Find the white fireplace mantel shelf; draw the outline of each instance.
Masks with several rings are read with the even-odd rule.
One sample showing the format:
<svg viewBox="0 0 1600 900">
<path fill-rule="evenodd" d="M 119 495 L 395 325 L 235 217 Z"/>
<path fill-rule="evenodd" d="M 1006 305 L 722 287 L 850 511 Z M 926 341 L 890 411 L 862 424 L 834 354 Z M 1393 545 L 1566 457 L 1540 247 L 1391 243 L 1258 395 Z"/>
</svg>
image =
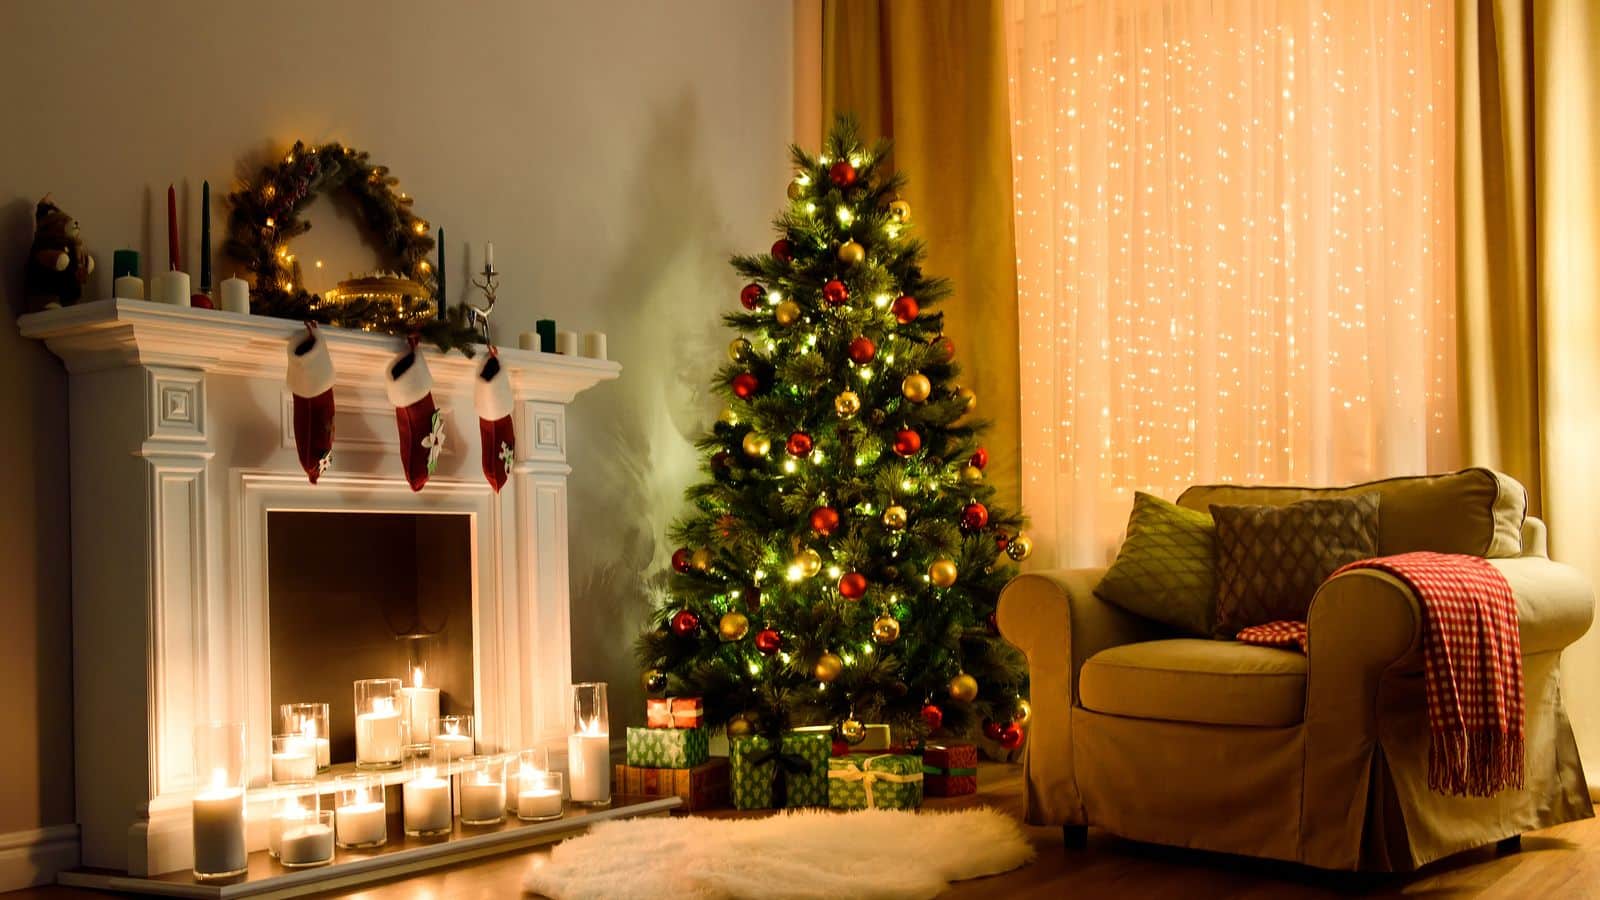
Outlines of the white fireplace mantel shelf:
<svg viewBox="0 0 1600 900">
<path fill-rule="evenodd" d="M 529 746 L 560 746 L 570 726 L 571 638 L 567 523 L 567 408 L 578 393 L 621 374 L 616 362 L 509 349 L 498 352 L 512 385 L 515 449 L 508 480 L 498 492 L 486 481 L 474 394 L 478 360 L 423 347 L 446 439 L 424 489 L 412 492 L 402 470 L 394 409 L 385 392 L 385 366 L 405 345 L 395 336 L 324 327 L 333 366 L 335 408 L 333 462 L 313 485 L 299 465 L 286 374 L 287 348 L 305 329 L 295 321 L 115 298 L 26 315 L 17 320 L 23 335 L 43 341 L 67 366 L 70 446 L 76 802 L 84 865 L 144 875 L 186 868 L 190 863 L 188 798 L 200 783 L 191 745 L 197 724 L 214 720 L 244 723 L 247 776 L 257 787 L 267 781 L 273 722 L 267 534 L 273 512 L 443 514 L 469 518 L 473 665 L 472 706 L 480 751 L 506 751 Z"/>
</svg>

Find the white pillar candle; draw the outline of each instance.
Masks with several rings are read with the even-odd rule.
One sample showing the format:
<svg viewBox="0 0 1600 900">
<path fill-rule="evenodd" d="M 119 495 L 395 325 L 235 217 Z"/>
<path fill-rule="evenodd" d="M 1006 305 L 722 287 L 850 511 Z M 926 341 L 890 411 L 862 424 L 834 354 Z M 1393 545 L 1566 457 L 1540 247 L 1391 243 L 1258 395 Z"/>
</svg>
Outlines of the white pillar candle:
<svg viewBox="0 0 1600 900">
<path fill-rule="evenodd" d="M 304 781 L 314 780 L 317 772 L 316 749 L 314 745 L 297 740 L 288 744 L 284 751 L 271 753 L 271 778 L 273 782 Z"/>
<path fill-rule="evenodd" d="M 152 299 L 157 302 L 186 307 L 190 305 L 191 292 L 189 274 L 178 271 L 159 272 L 152 278 L 151 287 Z"/>
<path fill-rule="evenodd" d="M 529 790 L 518 791 L 518 817 L 525 819 L 543 819 L 559 816 L 563 813 L 561 790 L 544 787 L 541 782 L 533 782 L 540 785 Z"/>
<path fill-rule="evenodd" d="M 337 807 L 335 823 L 338 843 L 348 847 L 360 847 L 373 846 L 384 843 L 387 837 L 386 806 L 380 799 L 347 804 Z"/>
<path fill-rule="evenodd" d="M 143 279 L 134 275 L 125 275 L 115 279 L 113 283 L 113 297 L 120 298 L 143 300 L 145 296 L 145 287 Z"/>
<path fill-rule="evenodd" d="M 392 704 L 380 699 L 378 707 L 372 711 L 359 714 L 356 719 L 357 764 L 398 764 L 401 760 L 401 726 L 400 713 L 392 708 Z"/>
<path fill-rule="evenodd" d="M 268 852 L 275 857 L 282 857 L 282 839 L 284 834 L 291 829 L 315 821 L 315 814 L 302 807 L 295 806 L 273 812 L 268 829 Z"/>
<path fill-rule="evenodd" d="M 460 818 L 467 823 L 489 823 L 502 818 L 506 805 L 505 786 L 503 782 L 485 781 L 464 781 L 460 786 Z"/>
<path fill-rule="evenodd" d="M 401 687 L 401 700 L 404 708 L 407 712 L 407 721 L 410 725 L 410 732 L 406 741 L 412 745 L 428 745 L 439 718 L 440 700 L 440 690 L 423 686 Z"/>
<path fill-rule="evenodd" d="M 585 357 L 602 360 L 607 359 L 607 339 L 605 334 L 600 332 L 588 332 L 583 335 L 583 353 Z"/>
<path fill-rule="evenodd" d="M 519 334 L 518 343 L 519 348 L 523 350 L 533 351 L 539 349 L 539 335 L 535 332 L 523 332 Z"/>
<path fill-rule="evenodd" d="M 473 738 L 468 735 L 449 733 L 441 733 L 433 736 L 431 740 L 431 756 L 433 760 L 441 765 L 471 754 L 473 750 Z"/>
<path fill-rule="evenodd" d="M 244 792 L 240 787 L 213 787 L 196 795 L 192 803 L 194 871 L 206 875 L 231 875 L 247 868 L 245 845 Z"/>
<path fill-rule="evenodd" d="M 404 827 L 408 834 L 429 835 L 450 829 L 452 815 L 449 782 L 437 775 L 432 768 L 424 768 L 413 778 L 403 785 L 402 794 Z"/>
<path fill-rule="evenodd" d="M 558 331 L 556 337 L 556 353 L 572 356 L 578 355 L 579 338 L 576 332 L 568 331 Z"/>
<path fill-rule="evenodd" d="M 575 803 L 607 803 L 610 798 L 610 756 L 609 735 L 601 733 L 584 732 L 568 735 L 568 762 L 571 798 Z"/>
<path fill-rule="evenodd" d="M 286 866 L 303 866 L 321 864 L 331 860 L 334 850 L 334 832 L 332 828 L 309 817 L 305 823 L 296 825 L 284 831 L 281 837 L 280 862 Z"/>
<path fill-rule="evenodd" d="M 248 281 L 237 277 L 230 277 L 220 282 L 220 305 L 224 311 L 249 314 L 250 310 Z"/>
</svg>

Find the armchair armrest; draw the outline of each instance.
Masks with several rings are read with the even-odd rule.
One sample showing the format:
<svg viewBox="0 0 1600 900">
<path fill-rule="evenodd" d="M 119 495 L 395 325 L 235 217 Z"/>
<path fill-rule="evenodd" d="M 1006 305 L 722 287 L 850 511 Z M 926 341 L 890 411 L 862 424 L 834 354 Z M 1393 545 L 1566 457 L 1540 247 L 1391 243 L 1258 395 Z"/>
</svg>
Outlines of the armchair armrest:
<svg viewBox="0 0 1600 900">
<path fill-rule="evenodd" d="M 1517 601 L 1520 638 L 1524 656 L 1563 649 L 1573 643 L 1589 629 L 1594 615 L 1595 593 L 1587 578 L 1573 566 L 1551 561 L 1541 555 L 1488 560 L 1507 578 Z"/>
</svg>

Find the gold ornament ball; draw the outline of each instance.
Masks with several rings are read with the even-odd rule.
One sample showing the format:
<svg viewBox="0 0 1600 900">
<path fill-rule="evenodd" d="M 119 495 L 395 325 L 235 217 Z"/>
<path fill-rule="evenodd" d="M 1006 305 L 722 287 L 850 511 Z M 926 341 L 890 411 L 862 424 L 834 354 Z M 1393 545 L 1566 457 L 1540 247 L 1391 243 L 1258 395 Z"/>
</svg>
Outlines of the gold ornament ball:
<svg viewBox="0 0 1600 900">
<path fill-rule="evenodd" d="M 900 634 L 900 623 L 888 613 L 877 616 L 872 625 L 872 637 L 875 642 L 881 644 L 889 644 L 897 640 Z"/>
<path fill-rule="evenodd" d="M 1020 725 L 1025 725 L 1031 720 L 1031 706 L 1026 699 L 1019 699 L 1016 710 L 1013 716 L 1013 721 Z"/>
<path fill-rule="evenodd" d="M 729 737 L 746 736 L 752 734 L 755 730 L 753 722 L 743 714 L 737 714 L 727 722 L 726 731 Z"/>
<path fill-rule="evenodd" d="M 961 480 L 968 485 L 976 485 L 981 483 L 984 478 L 983 471 L 975 466 L 968 465 L 963 467 L 960 473 Z"/>
<path fill-rule="evenodd" d="M 950 680 L 948 687 L 949 696 L 957 702 L 966 703 L 972 702 L 978 696 L 978 684 L 972 676 L 966 673 L 962 672 Z"/>
<path fill-rule="evenodd" d="M 739 420 L 736 412 L 730 407 L 724 407 L 719 414 L 720 421 L 731 426 L 737 424 Z"/>
<path fill-rule="evenodd" d="M 843 671 L 843 661 L 838 655 L 831 652 L 825 652 L 818 659 L 814 667 L 814 676 L 819 682 L 830 683 L 836 680 Z"/>
<path fill-rule="evenodd" d="M 837 256 L 840 261 L 849 265 L 855 265 L 861 263 L 865 258 L 865 251 L 863 246 L 854 240 L 850 240 L 840 246 Z"/>
<path fill-rule="evenodd" d="M 724 641 L 738 641 L 743 639 L 749 631 L 749 620 L 743 613 L 735 612 L 730 612 L 723 615 L 719 621 L 718 629 L 720 638 Z"/>
<path fill-rule="evenodd" d="M 914 373 L 903 380 L 901 388 L 903 396 L 908 400 L 914 403 L 924 403 L 931 394 L 931 382 L 926 376 L 920 373 Z"/>
<path fill-rule="evenodd" d="M 1024 561 L 1031 555 L 1032 547 L 1031 539 L 1025 534 L 1020 533 L 1011 539 L 1006 548 L 1007 555 L 1014 561 Z"/>
<path fill-rule="evenodd" d="M 793 564 L 798 566 L 804 577 L 809 578 L 816 576 L 821 571 L 822 563 L 820 555 L 815 549 L 807 548 L 794 557 Z"/>
<path fill-rule="evenodd" d="M 728 355 L 731 361 L 736 362 L 744 362 L 748 360 L 752 351 L 752 347 L 750 343 L 745 337 L 736 338 L 729 344 L 728 351 Z"/>
<path fill-rule="evenodd" d="M 787 188 L 787 196 L 792 200 L 799 200 L 804 194 L 804 186 L 797 180 L 791 180 Z"/>
<path fill-rule="evenodd" d="M 911 205 L 906 201 L 897 199 L 889 204 L 889 211 L 891 216 L 900 224 L 904 224 L 910 221 L 912 217 Z"/>
<path fill-rule="evenodd" d="M 750 432 L 745 435 L 742 442 L 742 449 L 747 456 L 753 458 L 765 458 L 771 450 L 771 440 L 765 436 L 755 432 Z"/>
<path fill-rule="evenodd" d="M 794 324 L 801 317 L 801 308 L 797 303 L 791 300 L 784 300 L 776 307 L 774 315 L 778 324 L 786 327 Z"/>
<path fill-rule="evenodd" d="M 837 395 L 834 404 L 836 414 L 841 418 L 849 418 L 860 412 L 861 402 L 859 395 L 852 391 L 846 390 Z"/>
<path fill-rule="evenodd" d="M 906 526 L 908 518 L 907 510 L 903 507 L 898 505 L 894 505 L 887 508 L 884 512 L 882 519 L 884 526 L 892 530 L 900 530 Z"/>
<path fill-rule="evenodd" d="M 852 714 L 839 724 L 839 736 L 846 744 L 854 746 L 863 742 L 867 736 L 866 725 Z"/>
<path fill-rule="evenodd" d="M 961 387 L 956 390 L 956 396 L 964 401 L 963 413 L 971 413 L 976 409 L 978 400 L 976 394 L 969 388 Z"/>
<path fill-rule="evenodd" d="M 937 559 L 929 566 L 929 578 L 934 585 L 941 588 L 951 587 L 956 581 L 958 577 L 958 570 L 954 562 L 948 559 Z"/>
<path fill-rule="evenodd" d="M 703 573 L 708 571 L 711 566 L 713 557 L 711 551 L 707 548 L 697 548 L 691 555 L 690 561 L 693 568 L 698 571 Z"/>
</svg>

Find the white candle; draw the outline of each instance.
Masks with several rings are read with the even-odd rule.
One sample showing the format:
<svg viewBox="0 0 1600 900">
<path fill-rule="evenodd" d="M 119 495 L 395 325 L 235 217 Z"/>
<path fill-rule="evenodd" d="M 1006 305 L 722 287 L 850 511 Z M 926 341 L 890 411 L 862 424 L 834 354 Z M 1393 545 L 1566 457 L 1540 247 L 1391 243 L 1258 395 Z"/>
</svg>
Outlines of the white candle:
<svg viewBox="0 0 1600 900">
<path fill-rule="evenodd" d="M 221 307 L 224 311 L 249 314 L 250 310 L 248 281 L 237 277 L 230 277 L 220 282 L 220 301 Z"/>
<path fill-rule="evenodd" d="M 314 821 L 314 814 L 302 807 L 294 806 L 273 813 L 268 832 L 268 850 L 273 857 L 282 857 L 282 836 L 291 829 Z"/>
<path fill-rule="evenodd" d="M 505 785 L 501 782 L 486 781 L 464 781 L 460 786 L 460 818 L 466 823 L 488 823 L 502 818 L 506 804 Z"/>
<path fill-rule="evenodd" d="M 514 814 L 518 812 L 519 808 L 520 779 L 518 771 L 507 771 L 505 775 L 506 811 Z"/>
<path fill-rule="evenodd" d="M 145 286 L 143 280 L 135 275 L 125 275 L 115 279 L 113 283 L 113 297 L 143 300 L 145 296 Z"/>
<path fill-rule="evenodd" d="M 487 242 L 485 250 L 485 266 L 492 269 L 494 261 L 494 246 L 493 242 Z"/>
<path fill-rule="evenodd" d="M 349 847 L 359 847 L 372 846 L 384 843 L 387 835 L 386 808 L 381 799 L 348 804 L 337 807 L 335 825 L 339 844 Z"/>
<path fill-rule="evenodd" d="M 185 307 L 190 306 L 191 291 L 189 274 L 178 271 L 159 272 L 151 280 L 151 294 L 154 301 Z"/>
<path fill-rule="evenodd" d="M 284 831 L 281 838 L 280 861 L 287 866 L 301 866 L 318 864 L 330 861 L 334 850 L 334 832 L 332 828 L 318 822 L 309 820 L 306 824 L 297 825 Z"/>
<path fill-rule="evenodd" d="M 544 787 L 542 783 L 530 780 L 531 783 L 539 785 L 530 790 L 518 791 L 518 817 L 526 819 L 536 819 L 551 818 L 561 815 L 563 810 L 561 793 L 558 789 Z"/>
<path fill-rule="evenodd" d="M 518 338 L 518 345 L 520 349 L 532 351 L 539 349 L 539 335 L 535 332 L 521 332 Z"/>
<path fill-rule="evenodd" d="M 404 826 L 408 833 L 427 835 L 450 829 L 452 814 L 448 781 L 438 777 L 431 767 L 420 770 L 417 776 L 403 785 L 402 793 Z"/>
<path fill-rule="evenodd" d="M 401 759 L 401 716 L 388 698 L 378 698 L 372 711 L 360 714 L 356 718 L 357 764 L 375 764 L 398 763 Z"/>
<path fill-rule="evenodd" d="M 276 782 L 299 781 L 309 781 L 315 778 L 317 770 L 315 747 L 300 740 L 287 743 L 285 751 L 271 753 L 271 779 Z"/>
<path fill-rule="evenodd" d="M 578 355 L 578 348 L 579 342 L 577 333 L 572 331 L 558 331 L 556 337 L 556 353 L 572 356 Z"/>
<path fill-rule="evenodd" d="M 605 334 L 600 332 L 588 332 L 583 335 L 583 353 L 585 357 L 602 360 L 607 359 L 607 339 Z"/>
<path fill-rule="evenodd" d="M 439 689 L 422 686 L 423 675 L 421 669 L 413 669 L 413 687 L 401 687 L 402 703 L 411 729 L 406 741 L 411 745 L 428 745 L 439 718 L 439 706 L 440 693 Z"/>
<path fill-rule="evenodd" d="M 431 754 L 434 761 L 443 764 L 465 756 L 471 755 L 473 748 L 473 739 L 468 735 L 449 733 L 442 733 L 434 736 L 431 740 Z"/>
<path fill-rule="evenodd" d="M 316 769 L 321 770 L 329 768 L 331 763 L 331 751 L 329 739 L 318 736 L 317 724 L 315 720 L 307 719 L 301 725 L 301 734 L 305 745 L 314 751 Z"/>
<path fill-rule="evenodd" d="M 247 866 L 244 827 L 244 793 L 241 788 L 221 786 L 222 777 L 216 777 L 212 787 L 196 795 L 192 804 L 194 870 L 205 875 L 230 875 L 244 870 Z"/>
<path fill-rule="evenodd" d="M 610 798 L 610 755 L 609 736 L 591 729 L 572 734 L 568 737 L 568 758 L 571 798 L 575 803 L 607 803 Z"/>
</svg>

